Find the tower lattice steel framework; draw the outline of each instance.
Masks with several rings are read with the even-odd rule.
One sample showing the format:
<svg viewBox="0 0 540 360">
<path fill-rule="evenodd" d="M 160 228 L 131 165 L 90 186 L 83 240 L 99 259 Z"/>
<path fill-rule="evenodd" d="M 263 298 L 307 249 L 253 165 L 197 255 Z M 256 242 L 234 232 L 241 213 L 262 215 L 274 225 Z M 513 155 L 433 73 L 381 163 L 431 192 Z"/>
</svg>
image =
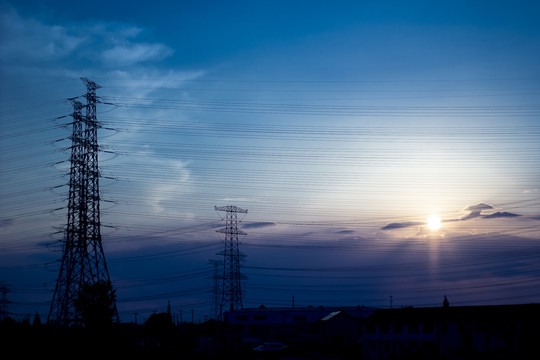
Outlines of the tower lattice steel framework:
<svg viewBox="0 0 540 360">
<path fill-rule="evenodd" d="M 215 206 L 215 211 L 225 211 L 225 227 L 216 232 L 224 234 L 224 251 L 217 254 L 223 256 L 222 292 L 221 296 L 220 319 L 223 311 L 232 311 L 243 308 L 242 280 L 245 279 L 241 273 L 241 262 L 244 256 L 239 250 L 239 236 L 247 234 L 238 229 L 238 214 L 247 214 L 247 210 L 239 208 L 235 206 L 225 206 L 219 207 Z"/>
<path fill-rule="evenodd" d="M 222 278 L 220 271 L 223 265 L 223 261 L 219 260 L 209 260 L 209 264 L 212 265 L 212 275 L 209 277 L 212 281 L 212 300 L 211 304 L 210 313 L 211 318 L 216 320 L 220 319 L 221 298 L 221 294 L 222 290 L 220 287 Z"/>
<path fill-rule="evenodd" d="M 74 110 L 72 115 L 73 121 L 72 144 L 71 148 L 67 224 L 64 235 L 63 246 L 63 254 L 59 273 L 48 317 L 50 323 L 61 326 L 67 326 L 80 322 L 80 315 L 75 305 L 76 300 L 84 286 L 100 283 L 110 284 L 110 279 L 104 254 L 101 237 L 100 202 L 98 156 L 99 150 L 98 141 L 98 130 L 101 126 L 97 119 L 96 112 L 97 97 L 96 92 L 101 86 L 86 78 L 81 78 L 87 89 L 85 105 L 75 99 L 71 100 Z M 114 309 L 116 318 L 118 318 L 115 302 Z M 84 106 L 86 110 L 86 115 L 81 114 Z"/>
</svg>

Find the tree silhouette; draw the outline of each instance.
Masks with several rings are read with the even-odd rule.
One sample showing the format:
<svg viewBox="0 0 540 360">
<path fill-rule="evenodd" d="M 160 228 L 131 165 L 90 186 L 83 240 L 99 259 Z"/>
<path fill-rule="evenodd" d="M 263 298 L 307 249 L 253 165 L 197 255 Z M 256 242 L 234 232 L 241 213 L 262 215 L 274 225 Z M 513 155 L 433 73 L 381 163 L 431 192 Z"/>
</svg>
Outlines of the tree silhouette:
<svg viewBox="0 0 540 360">
<path fill-rule="evenodd" d="M 445 294 L 443 302 L 443 307 L 447 308 L 448 306 L 449 308 L 449 302 Z"/>
<path fill-rule="evenodd" d="M 115 313 L 115 309 L 114 305 L 116 300 L 116 294 L 110 281 L 101 281 L 91 284 L 87 283 L 83 285 L 75 302 L 75 307 L 80 316 L 81 321 L 87 328 L 104 328 L 108 327 L 112 324 Z"/>
</svg>

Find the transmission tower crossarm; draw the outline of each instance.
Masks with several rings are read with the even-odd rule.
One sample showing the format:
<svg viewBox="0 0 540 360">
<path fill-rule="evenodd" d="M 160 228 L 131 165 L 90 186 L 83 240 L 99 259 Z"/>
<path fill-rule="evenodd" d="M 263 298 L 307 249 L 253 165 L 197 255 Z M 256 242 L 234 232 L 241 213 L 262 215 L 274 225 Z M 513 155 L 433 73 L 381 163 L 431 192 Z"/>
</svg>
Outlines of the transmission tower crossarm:
<svg viewBox="0 0 540 360">
<path fill-rule="evenodd" d="M 226 234 L 244 235 L 247 235 L 247 233 L 246 233 L 241 230 L 236 229 L 232 229 L 228 227 L 222 229 L 216 230 L 216 232 Z"/>
<path fill-rule="evenodd" d="M 225 206 L 219 206 L 221 207 L 215 206 L 215 210 L 218 211 L 230 211 L 238 213 L 242 213 L 247 214 L 248 212 L 248 210 L 246 209 L 242 209 L 236 206 L 232 205 L 229 205 Z"/>
</svg>

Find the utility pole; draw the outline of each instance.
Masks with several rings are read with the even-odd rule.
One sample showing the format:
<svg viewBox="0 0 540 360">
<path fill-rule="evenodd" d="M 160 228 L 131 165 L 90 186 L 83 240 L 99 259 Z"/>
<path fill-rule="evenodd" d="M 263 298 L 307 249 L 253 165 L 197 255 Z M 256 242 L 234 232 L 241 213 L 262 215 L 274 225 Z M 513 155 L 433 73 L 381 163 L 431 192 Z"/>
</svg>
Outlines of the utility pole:
<svg viewBox="0 0 540 360">
<path fill-rule="evenodd" d="M 96 107 L 97 99 L 96 92 L 101 86 L 86 78 L 81 78 L 87 89 L 85 106 L 75 99 L 71 100 L 73 105 L 73 130 L 71 138 L 72 142 L 71 149 L 67 223 L 63 243 L 63 254 L 59 273 L 48 317 L 48 321 L 57 326 L 68 326 L 81 321 L 81 315 L 75 304 L 83 289 L 97 285 L 104 285 L 113 292 L 101 241 L 100 203 L 98 155 L 99 149 L 97 138 L 98 130 L 101 126 L 96 117 Z M 111 293 L 116 321 L 118 316 L 114 297 Z M 86 107 L 86 116 L 82 115 L 82 107 Z"/>
<path fill-rule="evenodd" d="M 3 283 L 0 287 L 0 322 L 6 320 L 9 314 L 9 310 L 8 306 L 10 302 L 8 299 L 7 295 L 10 291 L 8 287 Z"/>
<path fill-rule="evenodd" d="M 227 206 L 217 207 L 216 205 L 215 210 L 225 212 L 225 217 L 221 219 L 225 221 L 225 228 L 216 231 L 224 235 L 224 251 L 217 255 L 223 255 L 222 295 L 221 293 L 220 320 L 225 306 L 228 311 L 232 311 L 243 308 L 242 297 L 242 282 L 243 278 L 240 267 L 241 261 L 244 256 L 239 250 L 239 235 L 248 235 L 238 228 L 238 214 L 247 214 L 247 210 L 239 208 L 235 206 Z"/>
</svg>

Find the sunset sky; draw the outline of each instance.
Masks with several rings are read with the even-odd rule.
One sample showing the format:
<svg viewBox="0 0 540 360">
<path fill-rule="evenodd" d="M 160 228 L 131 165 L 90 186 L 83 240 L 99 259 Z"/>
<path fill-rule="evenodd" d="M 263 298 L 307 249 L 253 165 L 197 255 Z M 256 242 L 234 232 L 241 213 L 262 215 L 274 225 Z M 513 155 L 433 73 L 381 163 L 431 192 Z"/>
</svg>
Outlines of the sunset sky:
<svg viewBox="0 0 540 360">
<path fill-rule="evenodd" d="M 216 231 L 224 224 L 213 206 L 234 205 L 249 210 L 242 220 L 245 285 L 244 306 L 290 306 L 293 295 L 297 306 L 341 305 L 392 306 L 440 306 L 446 294 L 452 306 L 540 302 L 540 5 L 535 1 L 176 1 L 133 2 L 96 0 L 92 2 L 1 0 L 0 9 L 0 279 L 9 289 L 10 311 L 19 318 L 37 313 L 46 319 L 58 271 L 67 208 L 71 107 L 67 100 L 87 92 L 80 78 L 86 76 L 100 85 L 97 117 L 104 127 L 99 132 L 102 204 L 103 243 L 122 321 L 144 320 L 153 312 L 164 311 L 169 301 L 174 312 L 185 320 L 201 320 L 210 314 L 213 267 L 209 263 L 224 246 Z M 427 227 L 433 215 L 440 226 Z"/>
</svg>

